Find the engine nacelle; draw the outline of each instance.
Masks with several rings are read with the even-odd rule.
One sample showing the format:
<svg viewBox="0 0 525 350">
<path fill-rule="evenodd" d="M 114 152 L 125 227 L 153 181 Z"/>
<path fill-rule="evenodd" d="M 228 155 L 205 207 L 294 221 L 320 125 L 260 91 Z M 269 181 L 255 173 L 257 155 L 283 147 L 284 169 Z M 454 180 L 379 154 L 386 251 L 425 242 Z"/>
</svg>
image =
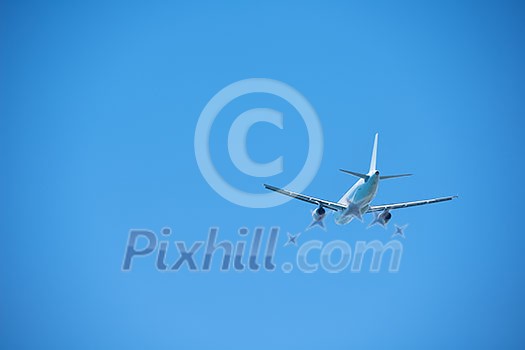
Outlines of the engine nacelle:
<svg viewBox="0 0 525 350">
<path fill-rule="evenodd" d="M 326 211 L 320 204 L 312 213 L 312 217 L 314 221 L 321 221 L 326 215 Z"/>
<path fill-rule="evenodd" d="M 392 217 L 392 215 L 388 209 L 387 209 L 380 213 L 376 212 L 374 212 L 374 217 L 373 221 L 369 224 L 369 228 L 370 227 L 377 224 L 383 226 L 381 227 L 385 228 Z"/>
<path fill-rule="evenodd" d="M 326 230 L 326 228 L 323 220 L 327 214 L 325 209 L 320 203 L 317 208 L 312 211 L 312 216 L 313 220 L 309 226 L 308 225 L 307 230 L 310 229 L 315 226 L 318 226 L 324 230 Z"/>
<path fill-rule="evenodd" d="M 388 209 L 384 211 L 379 215 L 379 221 L 383 224 L 381 225 L 386 225 L 391 219 L 392 218 L 392 214 L 390 213 Z"/>
</svg>

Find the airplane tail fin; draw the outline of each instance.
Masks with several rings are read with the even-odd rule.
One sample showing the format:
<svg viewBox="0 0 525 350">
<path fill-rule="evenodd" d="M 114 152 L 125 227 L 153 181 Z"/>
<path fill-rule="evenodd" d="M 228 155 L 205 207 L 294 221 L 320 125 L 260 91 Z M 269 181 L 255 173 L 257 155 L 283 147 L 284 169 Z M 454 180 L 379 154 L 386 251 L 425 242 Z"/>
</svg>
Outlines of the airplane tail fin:
<svg viewBox="0 0 525 350">
<path fill-rule="evenodd" d="M 377 169 L 376 167 L 377 155 L 378 137 L 378 133 L 376 133 L 375 136 L 372 153 L 369 172 L 368 174 L 364 174 L 356 172 L 343 169 L 338 169 L 341 171 L 348 174 L 367 180 L 370 174 L 374 173 Z M 385 175 L 379 176 L 379 180 L 383 180 L 402 177 L 410 176 L 413 174 L 397 174 L 395 175 Z"/>
<path fill-rule="evenodd" d="M 372 154 L 370 165 L 369 174 L 370 174 L 376 171 L 377 146 L 378 142 L 378 133 L 376 133 L 375 136 Z M 365 179 L 365 180 L 369 178 L 369 175 L 347 170 L 342 169 L 338 169 L 343 172 L 360 178 Z"/>
<path fill-rule="evenodd" d="M 378 133 L 376 133 L 375 136 L 373 148 L 372 155 L 371 159 L 369 172 L 371 173 L 376 171 L 377 170 L 376 167 L 377 149 L 378 139 Z"/>
</svg>

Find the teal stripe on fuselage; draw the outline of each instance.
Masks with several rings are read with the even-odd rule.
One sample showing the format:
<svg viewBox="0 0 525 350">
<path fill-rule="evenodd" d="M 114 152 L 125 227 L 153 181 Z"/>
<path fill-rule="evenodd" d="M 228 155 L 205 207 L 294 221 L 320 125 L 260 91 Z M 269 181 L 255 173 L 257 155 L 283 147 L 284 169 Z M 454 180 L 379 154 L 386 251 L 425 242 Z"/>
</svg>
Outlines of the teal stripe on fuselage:
<svg viewBox="0 0 525 350">
<path fill-rule="evenodd" d="M 369 204 L 374 197 L 377 191 L 379 179 L 379 175 L 374 174 L 361 184 L 356 187 L 351 193 L 349 193 L 346 199 L 348 201 L 358 205 L 364 205 Z"/>
</svg>

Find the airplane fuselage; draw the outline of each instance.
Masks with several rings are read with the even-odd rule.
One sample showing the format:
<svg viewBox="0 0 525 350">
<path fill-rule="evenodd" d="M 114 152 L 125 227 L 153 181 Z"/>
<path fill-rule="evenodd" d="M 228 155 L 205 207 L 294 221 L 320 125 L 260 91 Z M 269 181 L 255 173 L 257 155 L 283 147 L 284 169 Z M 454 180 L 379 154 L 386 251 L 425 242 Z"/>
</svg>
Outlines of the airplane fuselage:
<svg viewBox="0 0 525 350">
<path fill-rule="evenodd" d="M 375 170 L 372 174 L 368 174 L 368 179 L 359 179 L 345 194 L 337 203 L 348 205 L 347 209 L 342 211 L 336 212 L 334 216 L 335 224 L 342 225 L 348 224 L 354 217 L 359 217 L 367 211 L 371 202 L 377 193 L 379 181 L 379 172 Z"/>
</svg>

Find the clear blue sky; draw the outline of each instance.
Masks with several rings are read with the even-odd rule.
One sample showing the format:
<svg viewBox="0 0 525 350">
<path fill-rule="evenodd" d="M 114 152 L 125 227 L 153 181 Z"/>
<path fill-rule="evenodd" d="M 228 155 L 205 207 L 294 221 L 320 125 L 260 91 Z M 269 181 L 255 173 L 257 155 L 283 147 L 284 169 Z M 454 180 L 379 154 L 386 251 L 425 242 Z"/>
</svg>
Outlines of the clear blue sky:
<svg viewBox="0 0 525 350">
<path fill-rule="evenodd" d="M 60 2 L 4 1 L 0 5 L 0 115 L 1 171 L 0 344 L 5 349 L 129 348 L 215 349 L 322 348 L 344 349 L 425 348 L 520 348 L 524 345 L 523 316 L 525 309 L 523 206 L 523 119 L 525 112 L 525 7 L 520 1 L 271 1 L 213 2 L 64 1 Z M 229 83 L 254 77 L 278 79 L 296 88 L 314 105 L 323 126 L 325 152 L 319 173 L 305 192 L 335 201 L 355 180 L 337 171 L 340 167 L 366 172 L 374 132 L 380 132 L 378 166 L 385 173 L 414 172 L 415 177 L 382 183 L 376 202 L 381 203 L 459 194 L 458 201 L 394 212 L 393 223 L 409 224 L 399 273 L 348 273 L 252 272 L 164 273 L 154 270 L 154 257 L 140 259 L 130 273 L 120 271 L 129 229 L 172 227 L 173 238 L 191 242 L 204 239 L 210 226 L 219 226 L 222 239 L 238 239 L 237 228 L 279 225 L 283 231 L 300 232 L 310 222 L 310 205 L 296 201 L 271 209 L 248 209 L 229 203 L 211 189 L 200 174 L 194 157 L 193 138 L 198 116 L 210 98 Z M 271 107 L 285 111 L 285 130 L 262 125 L 250 133 L 248 148 L 253 159 L 265 162 L 283 154 L 286 173 L 269 180 L 276 185 L 285 185 L 299 169 L 306 154 L 306 135 L 296 112 L 276 97 L 247 97 L 231 104 L 219 117 L 212 138 L 214 160 L 226 179 L 248 191 L 263 191 L 260 180 L 241 175 L 230 162 L 225 141 L 231 120 L 248 107 Z M 352 244 L 359 239 L 388 241 L 394 227 L 366 229 L 358 222 L 339 228 L 329 219 L 327 232 L 312 229 L 299 239 L 344 240 Z"/>
</svg>

